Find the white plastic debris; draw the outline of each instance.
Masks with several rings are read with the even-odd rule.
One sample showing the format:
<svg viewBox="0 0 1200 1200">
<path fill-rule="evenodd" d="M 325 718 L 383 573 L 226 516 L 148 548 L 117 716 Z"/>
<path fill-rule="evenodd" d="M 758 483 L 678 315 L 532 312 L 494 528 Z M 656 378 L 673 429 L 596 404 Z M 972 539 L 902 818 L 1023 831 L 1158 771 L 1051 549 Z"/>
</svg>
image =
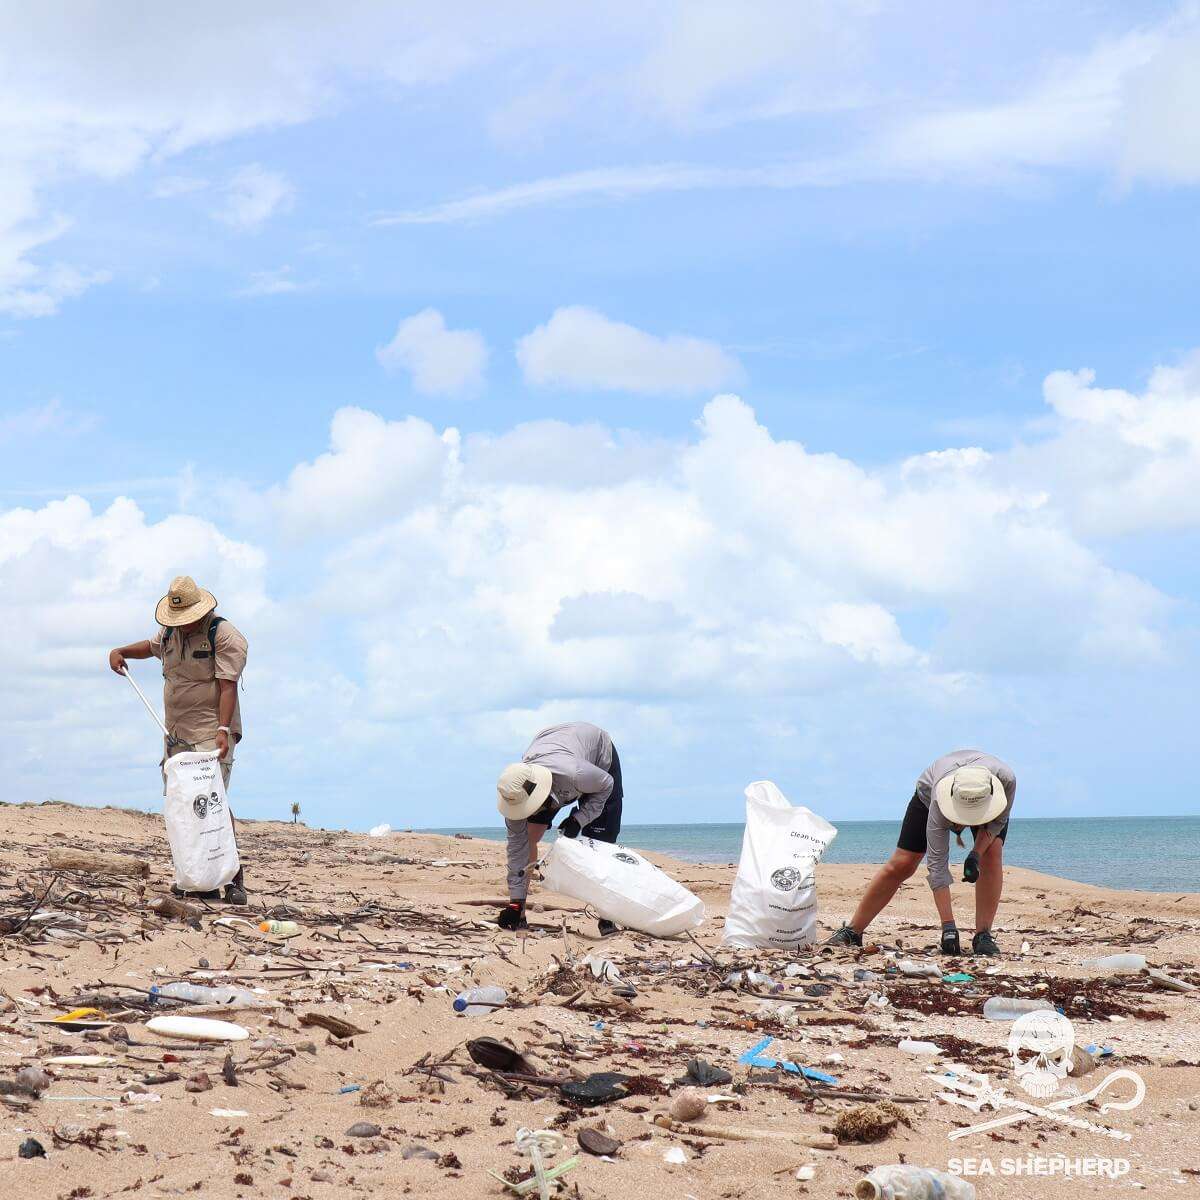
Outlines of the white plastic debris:
<svg viewBox="0 0 1200 1200">
<path fill-rule="evenodd" d="M 368 832 L 369 836 L 378 838 L 386 836 L 392 832 L 390 824 L 384 823 L 371 828 Z"/>
<path fill-rule="evenodd" d="M 685 1151 L 679 1147 L 672 1147 L 664 1153 L 663 1159 L 666 1163 L 679 1165 L 684 1164 L 688 1161 L 688 1157 Z"/>
</svg>

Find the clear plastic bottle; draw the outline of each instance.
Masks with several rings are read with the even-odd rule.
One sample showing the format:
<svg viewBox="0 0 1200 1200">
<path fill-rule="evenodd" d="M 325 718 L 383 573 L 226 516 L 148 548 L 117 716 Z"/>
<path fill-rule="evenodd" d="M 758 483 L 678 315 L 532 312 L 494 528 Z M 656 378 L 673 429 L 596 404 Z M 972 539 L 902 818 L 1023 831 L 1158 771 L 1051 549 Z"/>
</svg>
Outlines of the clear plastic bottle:
<svg viewBox="0 0 1200 1200">
<path fill-rule="evenodd" d="M 896 962 L 897 969 L 901 974 L 911 977 L 936 979 L 940 981 L 942 977 L 942 971 L 940 967 L 932 963 L 918 962 L 913 960 L 903 959 Z"/>
<path fill-rule="evenodd" d="M 996 1021 L 1014 1021 L 1024 1014 L 1037 1011 L 1056 1011 L 1050 999 L 1020 998 L 992 996 L 985 1001 L 983 1014 L 986 1019 Z"/>
<path fill-rule="evenodd" d="M 152 989 L 152 996 L 211 1005 L 240 1005 L 258 1007 L 263 1003 L 262 998 L 245 989 L 230 987 L 212 987 L 184 982 L 172 982 Z"/>
<path fill-rule="evenodd" d="M 507 991 L 497 986 L 486 986 L 472 988 L 459 994 L 453 1002 L 454 1010 L 467 1016 L 475 1016 L 489 1014 L 499 1007 L 503 1007 L 507 1000 Z"/>
<path fill-rule="evenodd" d="M 1147 968 L 1147 960 L 1143 955 L 1132 953 L 1123 953 L 1085 960 L 1082 965 L 1085 969 L 1112 974 L 1136 974 Z"/>
<path fill-rule="evenodd" d="M 854 1193 L 857 1200 L 976 1200 L 976 1191 L 974 1185 L 960 1177 L 932 1169 L 906 1165 L 890 1165 L 876 1168 L 858 1182 Z"/>
<path fill-rule="evenodd" d="M 904 1039 L 898 1042 L 898 1049 L 904 1052 L 916 1055 L 941 1055 L 941 1049 L 934 1043 L 927 1041 L 908 1039 Z"/>
</svg>

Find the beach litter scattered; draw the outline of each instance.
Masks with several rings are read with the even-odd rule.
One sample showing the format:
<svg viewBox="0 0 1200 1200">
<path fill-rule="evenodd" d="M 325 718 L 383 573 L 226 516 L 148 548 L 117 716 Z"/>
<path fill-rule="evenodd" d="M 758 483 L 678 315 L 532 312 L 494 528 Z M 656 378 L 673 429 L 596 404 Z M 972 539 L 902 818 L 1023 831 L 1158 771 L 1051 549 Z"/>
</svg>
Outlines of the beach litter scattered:
<svg viewBox="0 0 1200 1200">
<path fill-rule="evenodd" d="M 1073 914 L 1067 902 L 1055 928 L 1038 928 L 1033 959 L 936 958 L 936 928 L 898 923 L 861 950 L 721 946 L 719 925 L 664 938 L 628 930 L 598 946 L 590 913 L 539 897 L 529 908 L 544 927 L 506 935 L 473 903 L 490 892 L 499 860 L 477 839 L 459 860 L 444 837 L 396 834 L 385 841 L 294 828 L 239 826 L 240 841 L 263 889 L 234 914 L 221 905 L 168 895 L 169 865 L 157 826 L 130 814 L 122 841 L 104 835 L 60 805 L 46 808 L 69 825 L 70 856 L 50 865 L 45 836 L 17 840 L 18 820 L 4 827 L 12 873 L 0 879 L 0 1112 L 20 1126 L 0 1168 L 36 1174 L 64 1161 L 98 1194 L 148 1188 L 150 1157 L 160 1162 L 155 1194 L 250 1194 L 284 1185 L 286 1195 L 385 1194 L 398 1177 L 425 1195 L 621 1197 L 642 1194 L 717 1194 L 751 1177 L 763 1195 L 848 1193 L 882 1177 L 859 1147 L 886 1142 L 890 1157 L 945 1162 L 947 1135 L 979 1117 L 938 1099 L 985 1072 L 1013 1089 L 1007 1039 L 1014 1012 L 1061 1011 L 1077 1025 L 1069 1072 L 1086 1092 L 1113 1070 L 1200 1059 L 1189 1037 L 1200 976 L 1185 950 L 1188 918 Z M 697 867 L 678 875 L 717 914 L 732 871 Z M 1031 1146 L 1055 1123 L 1034 1113 L 1006 1114 L 1005 1136 Z M 113 847 L 149 869 L 101 870 Z M 32 1141 L 52 1162 L 25 1161 L 17 1150 Z M 1082 959 L 1111 957 L 1122 969 L 1082 968 Z"/>
</svg>

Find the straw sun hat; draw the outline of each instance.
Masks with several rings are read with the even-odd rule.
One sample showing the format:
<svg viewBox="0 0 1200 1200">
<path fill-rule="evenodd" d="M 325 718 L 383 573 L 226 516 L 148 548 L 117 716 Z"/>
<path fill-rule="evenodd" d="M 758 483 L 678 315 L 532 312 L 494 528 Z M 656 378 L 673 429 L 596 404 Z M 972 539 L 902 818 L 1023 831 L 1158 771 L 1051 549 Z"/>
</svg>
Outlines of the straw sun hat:
<svg viewBox="0 0 1200 1200">
<path fill-rule="evenodd" d="M 935 788 L 935 799 L 946 819 L 955 825 L 972 826 L 985 825 L 1002 814 L 1007 805 L 1007 796 L 1000 780 L 985 768 L 977 766 L 963 766 L 939 780 Z"/>
<path fill-rule="evenodd" d="M 160 625 L 170 627 L 184 626 L 200 619 L 217 607 L 217 600 L 211 593 L 199 587 L 190 576 L 180 576 L 172 580 L 168 593 L 157 604 L 155 618 Z"/>
<path fill-rule="evenodd" d="M 538 810 L 546 800 L 551 791 L 553 779 L 551 771 L 542 764 L 512 763 L 501 773 L 497 784 L 498 800 L 497 808 L 505 818 L 511 820 L 524 820 Z"/>
</svg>

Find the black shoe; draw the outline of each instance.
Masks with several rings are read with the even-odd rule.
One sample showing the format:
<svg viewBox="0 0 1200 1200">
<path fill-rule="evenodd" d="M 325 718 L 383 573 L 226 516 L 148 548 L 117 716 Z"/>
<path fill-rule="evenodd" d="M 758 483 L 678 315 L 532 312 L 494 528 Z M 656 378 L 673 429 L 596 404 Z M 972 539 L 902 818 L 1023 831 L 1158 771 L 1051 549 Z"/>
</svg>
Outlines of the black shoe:
<svg viewBox="0 0 1200 1200">
<path fill-rule="evenodd" d="M 605 919 L 599 919 L 598 924 L 599 935 L 602 937 L 609 937 L 619 932 L 619 927 L 612 921 Z"/>
<path fill-rule="evenodd" d="M 982 930 L 975 933 L 972 944 L 972 954 L 980 956 L 999 956 L 1001 951 L 990 930 Z"/>
<path fill-rule="evenodd" d="M 827 939 L 824 945 L 834 947 L 848 947 L 861 948 L 863 944 L 862 935 L 847 924 L 845 924 Z"/>
<path fill-rule="evenodd" d="M 173 896 L 178 898 L 208 901 L 219 901 L 221 897 L 219 890 L 214 890 L 202 892 L 188 892 L 181 889 L 176 885 L 172 885 L 170 890 Z"/>
<path fill-rule="evenodd" d="M 248 900 L 244 884 L 244 868 L 240 868 L 232 881 L 224 887 L 224 903 L 236 906 L 243 906 L 247 904 Z"/>
<path fill-rule="evenodd" d="M 959 930 L 956 928 L 942 929 L 940 947 L 942 955 L 955 956 L 961 955 L 961 946 Z"/>
</svg>

